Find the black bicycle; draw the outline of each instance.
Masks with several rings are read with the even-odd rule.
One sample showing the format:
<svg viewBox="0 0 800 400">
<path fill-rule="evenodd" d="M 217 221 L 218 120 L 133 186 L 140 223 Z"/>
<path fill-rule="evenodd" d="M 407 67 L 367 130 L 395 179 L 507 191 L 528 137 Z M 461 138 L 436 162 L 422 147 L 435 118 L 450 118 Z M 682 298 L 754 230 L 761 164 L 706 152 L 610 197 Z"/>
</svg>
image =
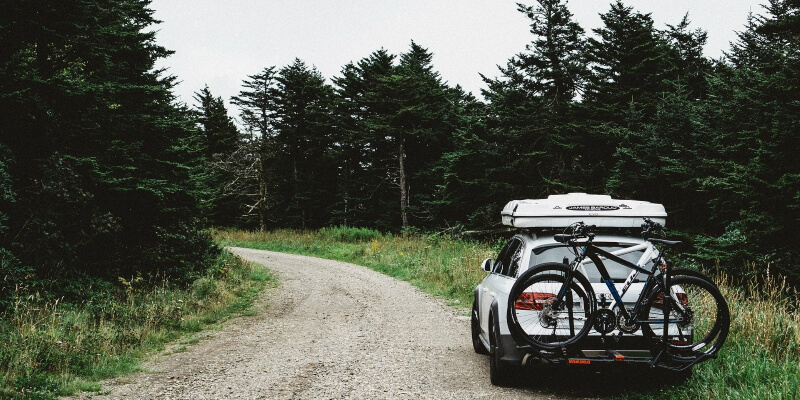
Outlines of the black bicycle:
<svg viewBox="0 0 800 400">
<path fill-rule="evenodd" d="M 650 343 L 652 358 L 651 365 L 675 369 L 685 369 L 696 363 L 715 356 L 727 338 L 730 321 L 728 305 L 716 285 L 703 274 L 692 270 L 673 270 L 672 263 L 666 260 L 665 253 L 681 242 L 649 237 L 652 232 L 665 229 L 659 224 L 646 218 L 643 227 L 644 243 L 609 252 L 593 244 L 595 227 L 581 223 L 572 224 L 563 234 L 555 235 L 555 240 L 571 247 L 576 256 L 570 265 L 562 263 L 545 263 L 534 266 L 519 277 L 510 291 L 508 307 L 509 328 L 515 340 L 548 354 L 565 355 L 594 330 L 595 334 L 605 335 L 617 329 L 623 334 L 633 334 L 640 330 Z M 598 308 L 598 300 L 586 276 L 581 270 L 587 263 L 594 263 L 609 291 L 611 299 L 602 298 L 602 307 Z M 606 258 L 633 270 L 618 291 L 603 262 Z M 632 308 L 625 307 L 622 298 L 638 274 L 648 276 Z M 619 257 L 625 253 L 644 252 L 636 264 Z"/>
</svg>

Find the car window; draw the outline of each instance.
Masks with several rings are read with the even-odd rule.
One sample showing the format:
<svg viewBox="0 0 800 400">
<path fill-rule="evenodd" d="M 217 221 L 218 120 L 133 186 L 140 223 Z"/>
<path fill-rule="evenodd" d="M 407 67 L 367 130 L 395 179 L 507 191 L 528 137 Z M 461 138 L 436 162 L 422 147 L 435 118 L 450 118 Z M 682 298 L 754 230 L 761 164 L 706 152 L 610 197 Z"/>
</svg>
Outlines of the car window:
<svg viewBox="0 0 800 400">
<path fill-rule="evenodd" d="M 548 262 L 556 262 L 561 263 L 566 257 L 569 263 L 575 258 L 571 248 L 558 245 L 560 246 L 545 246 L 537 248 L 532 252 L 530 266 L 534 266 L 541 263 Z M 611 278 L 615 280 L 625 280 L 632 270 L 612 260 L 604 259 L 603 263 L 606 267 Z M 584 265 L 590 282 L 600 282 L 600 274 L 594 264 L 590 262 Z M 642 254 L 642 251 L 638 251 L 619 256 L 625 260 L 634 263 L 638 261 Z M 607 251 L 612 252 L 634 244 L 617 244 L 615 245 L 602 245 L 598 246 Z"/>
<path fill-rule="evenodd" d="M 509 269 L 506 275 L 512 277 L 516 277 L 519 270 L 519 264 L 522 258 L 523 253 L 524 243 L 520 240 L 520 245 L 512 256 L 511 261 L 509 265 Z"/>
<path fill-rule="evenodd" d="M 515 275 L 521 255 L 522 241 L 517 238 L 512 238 L 501 251 L 497 258 L 493 272 L 504 275 L 509 275 L 513 269 Z"/>
</svg>

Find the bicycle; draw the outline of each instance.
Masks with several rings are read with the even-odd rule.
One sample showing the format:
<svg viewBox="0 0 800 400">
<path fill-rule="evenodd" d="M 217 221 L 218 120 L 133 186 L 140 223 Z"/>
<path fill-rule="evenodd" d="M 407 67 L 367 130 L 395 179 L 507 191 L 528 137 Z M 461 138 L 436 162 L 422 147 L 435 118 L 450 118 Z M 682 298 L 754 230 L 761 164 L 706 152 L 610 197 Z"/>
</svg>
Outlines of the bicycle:
<svg viewBox="0 0 800 400">
<path fill-rule="evenodd" d="M 537 350 L 542 355 L 557 357 L 574 353 L 580 341 L 589 335 L 592 329 L 603 336 L 617 329 L 622 334 L 634 334 L 640 329 L 651 345 L 652 365 L 681 371 L 709 358 L 714 358 L 727 338 L 730 321 L 728 305 L 716 285 L 700 272 L 689 270 L 673 270 L 672 263 L 666 260 L 665 253 L 681 242 L 648 237 L 651 232 L 665 229 L 659 224 L 646 218 L 641 229 L 646 242 L 611 252 L 593 245 L 595 227 L 579 222 L 568 227 L 563 234 L 554 235 L 555 240 L 573 248 L 575 258 L 570 264 L 550 263 L 539 264 L 520 275 L 510 291 L 508 307 L 509 330 L 517 343 L 524 343 Z M 602 307 L 598 309 L 598 300 L 586 276 L 584 265 L 594 263 L 611 296 L 609 305 L 603 295 Z M 633 270 L 618 291 L 602 260 L 611 260 Z M 625 307 L 622 299 L 638 274 L 646 275 L 647 279 L 632 309 Z M 637 263 L 629 262 L 619 256 L 636 251 L 644 251 Z"/>
</svg>

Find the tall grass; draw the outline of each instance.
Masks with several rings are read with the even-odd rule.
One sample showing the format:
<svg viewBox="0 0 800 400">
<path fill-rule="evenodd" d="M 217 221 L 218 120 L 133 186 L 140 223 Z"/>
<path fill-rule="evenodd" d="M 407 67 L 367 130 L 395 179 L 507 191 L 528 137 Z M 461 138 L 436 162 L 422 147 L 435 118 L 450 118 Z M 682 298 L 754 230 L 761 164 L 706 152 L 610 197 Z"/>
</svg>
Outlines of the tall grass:
<svg viewBox="0 0 800 400">
<path fill-rule="evenodd" d="M 93 299 L 82 304 L 44 303 L 34 297 L 18 300 L 0 321 L 0 371 L 2 378 L 0 385 L 0 399 L 49 399 L 83 390 L 96 391 L 100 389 L 98 380 L 139 370 L 139 359 L 149 352 L 161 350 L 166 343 L 247 308 L 258 293 L 271 278 L 268 272 L 262 267 L 245 263 L 224 251 L 214 266 L 188 289 L 178 290 L 164 282 L 157 284 L 135 277 L 128 279 L 120 278 L 119 285 L 110 292 L 96 293 Z"/>
<path fill-rule="evenodd" d="M 669 389 L 668 398 L 697 399 L 800 399 L 800 315 L 798 311 L 798 293 L 796 289 L 788 287 L 784 279 L 765 273 L 755 275 L 746 281 L 737 281 L 727 275 L 719 273 L 714 278 L 729 305 L 731 313 L 731 328 L 729 337 L 717 358 L 697 365 L 692 379 L 683 385 Z M 664 393 L 641 392 L 628 394 L 620 397 L 634 399 L 664 399 Z"/>
<path fill-rule="evenodd" d="M 736 281 L 729 276 L 717 272 L 715 280 L 729 304 L 731 315 L 730 335 L 718 358 L 696 365 L 692 378 L 680 385 L 657 388 L 639 385 L 614 391 L 613 397 L 631 399 L 800 399 L 800 320 L 798 294 L 779 277 L 771 276 L 766 272 L 744 282 Z M 488 245 L 434 236 L 410 235 L 395 236 L 360 230 L 348 233 L 349 228 L 330 228 L 317 231 L 300 232 L 296 231 L 257 232 L 219 231 L 216 236 L 223 244 L 318 256 L 360 264 L 413 283 L 427 292 L 442 296 L 462 307 L 470 307 L 474 286 L 487 275 L 479 269 L 480 261 L 497 252 Z"/>
<path fill-rule="evenodd" d="M 217 240 L 224 245 L 246 247 L 321 257 L 363 265 L 397 278 L 408 281 L 425 291 L 449 299 L 452 303 L 471 304 L 474 287 L 486 274 L 479 268 L 482 260 L 491 256 L 495 252 L 485 245 L 433 235 L 385 235 L 373 230 L 358 228 L 334 227 L 313 231 L 281 230 L 270 232 L 221 231 L 216 233 Z"/>
</svg>

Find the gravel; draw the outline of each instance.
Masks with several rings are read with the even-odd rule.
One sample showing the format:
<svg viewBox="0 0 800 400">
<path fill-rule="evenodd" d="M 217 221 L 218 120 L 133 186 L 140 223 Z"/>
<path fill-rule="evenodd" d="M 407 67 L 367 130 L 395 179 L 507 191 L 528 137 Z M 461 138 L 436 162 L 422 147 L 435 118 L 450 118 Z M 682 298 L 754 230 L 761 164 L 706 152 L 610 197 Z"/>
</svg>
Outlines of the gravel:
<svg viewBox="0 0 800 400">
<path fill-rule="evenodd" d="M 488 375 L 488 357 L 474 354 L 469 335 L 469 319 L 462 310 L 457 310 L 403 282 L 360 266 L 322 259 L 233 247 L 233 252 L 248 260 L 265 265 L 278 276 L 280 284 L 265 291 L 254 307 L 256 315 L 237 318 L 224 324 L 220 329 L 205 333 L 200 341 L 179 352 L 168 350 L 144 364 L 145 372 L 104 382 L 104 391 L 98 394 L 84 393 L 79 398 L 108 399 L 482 399 L 547 399 L 559 397 L 530 387 L 502 388 L 491 386 Z"/>
</svg>

